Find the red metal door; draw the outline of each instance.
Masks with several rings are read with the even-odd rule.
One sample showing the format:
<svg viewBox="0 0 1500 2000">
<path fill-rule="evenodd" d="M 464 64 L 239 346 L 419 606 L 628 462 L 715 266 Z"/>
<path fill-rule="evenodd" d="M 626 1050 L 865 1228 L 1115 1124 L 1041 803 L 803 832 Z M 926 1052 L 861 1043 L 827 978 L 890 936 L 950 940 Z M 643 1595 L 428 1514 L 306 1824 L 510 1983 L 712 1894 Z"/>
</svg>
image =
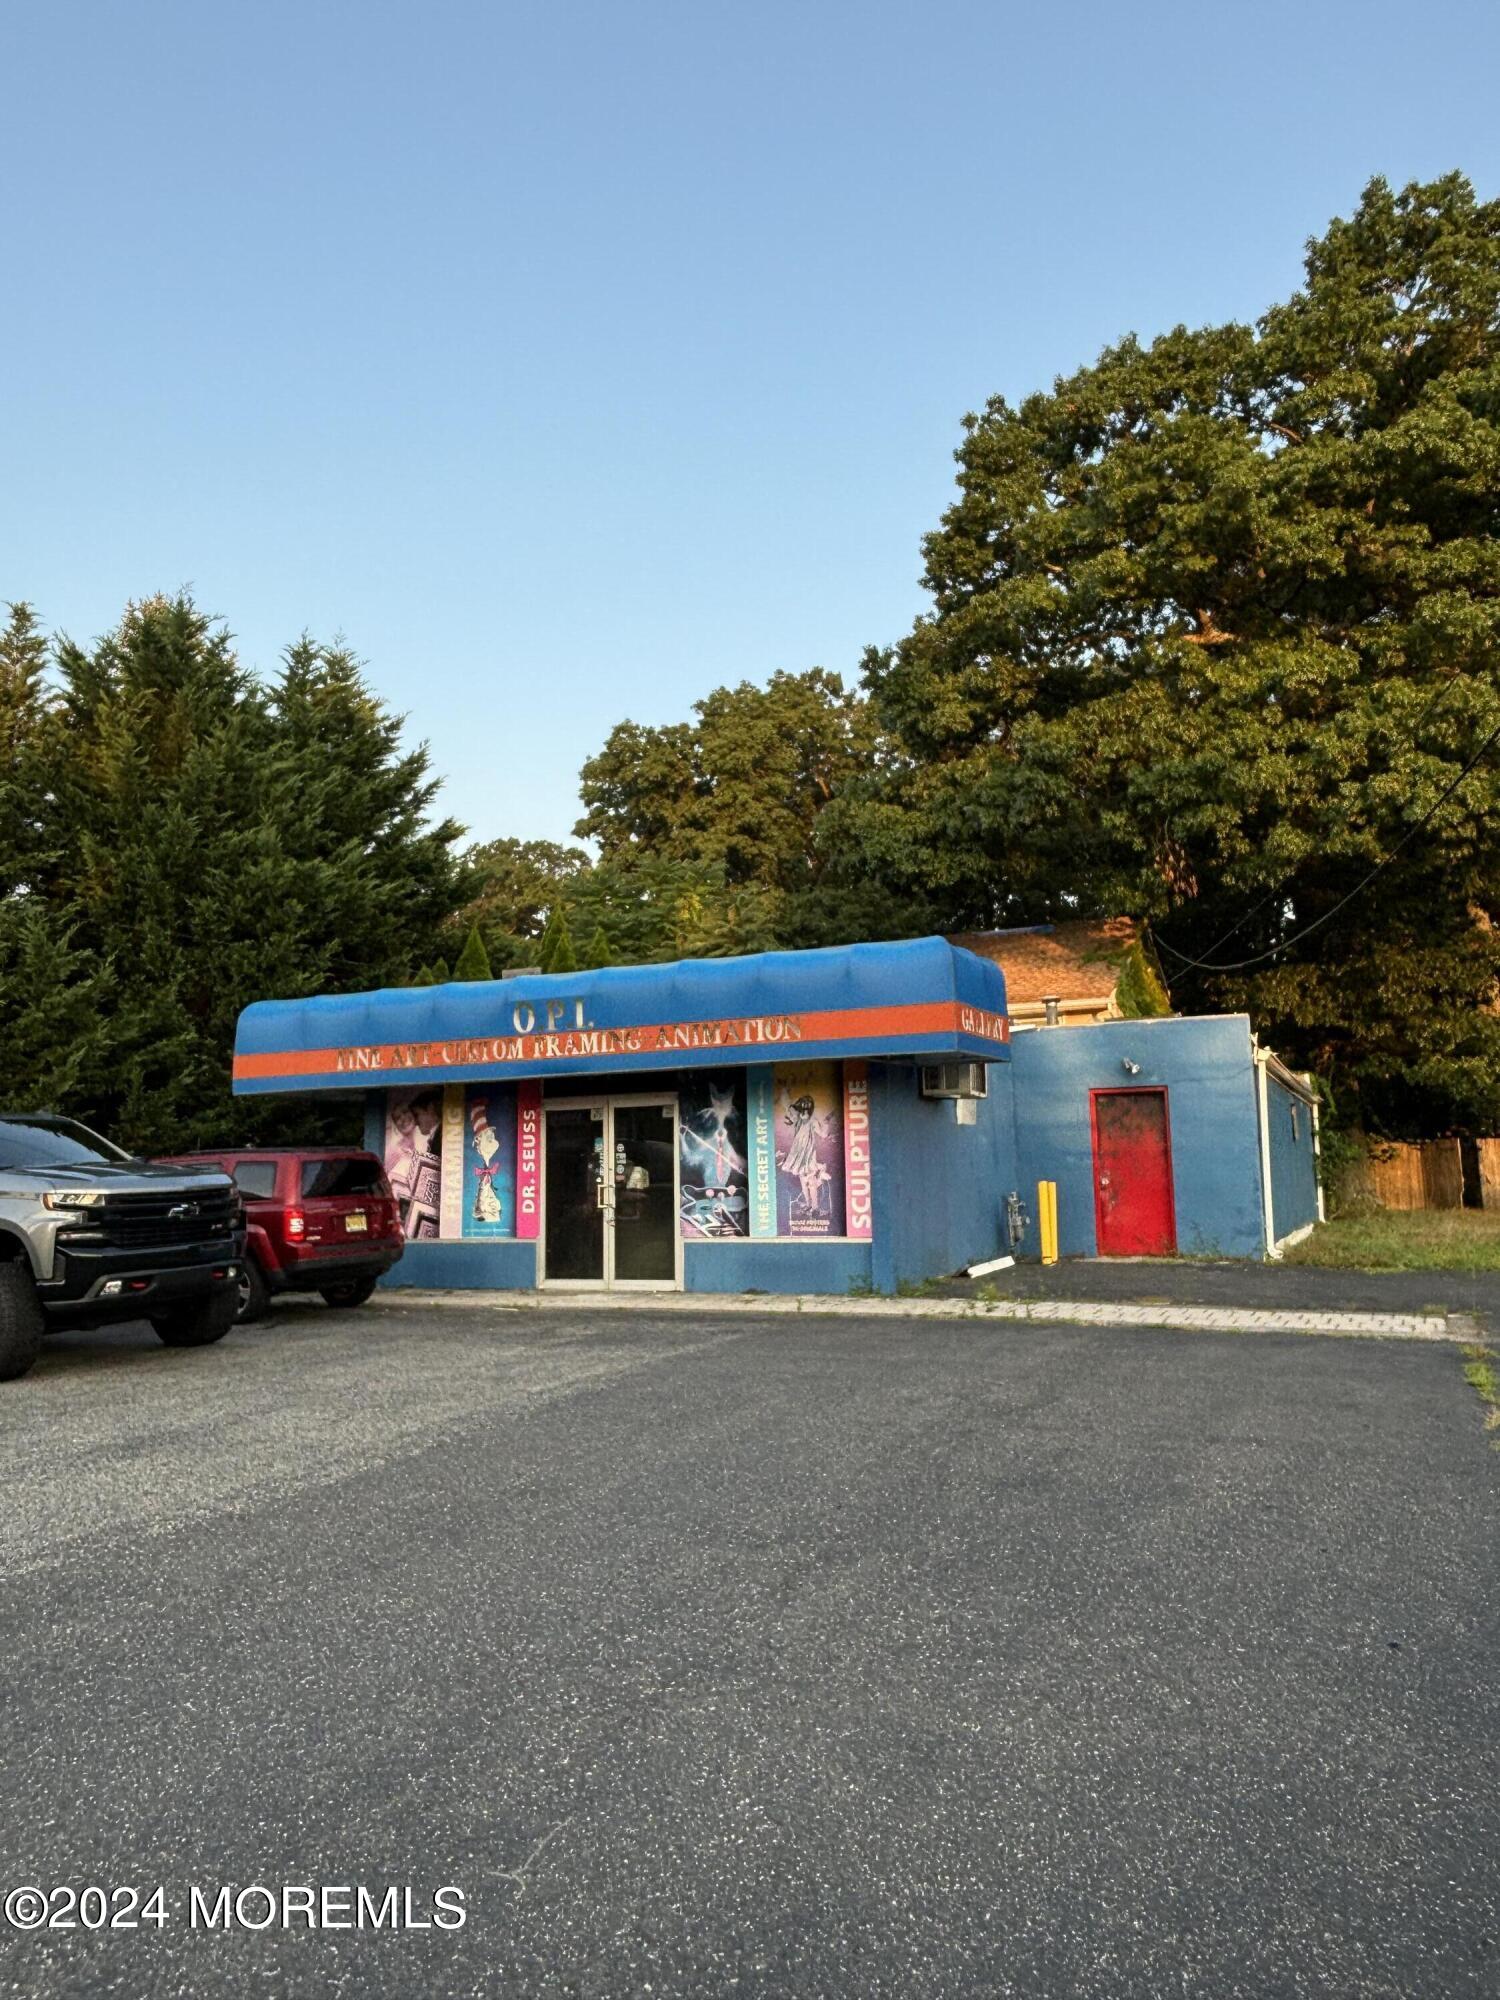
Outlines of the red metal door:
<svg viewBox="0 0 1500 2000">
<path fill-rule="evenodd" d="M 1176 1244 L 1169 1127 L 1166 1089 L 1097 1090 L 1091 1093 L 1095 1179 L 1097 1253 L 1102 1256 L 1154 1256 L 1175 1254 Z"/>
</svg>

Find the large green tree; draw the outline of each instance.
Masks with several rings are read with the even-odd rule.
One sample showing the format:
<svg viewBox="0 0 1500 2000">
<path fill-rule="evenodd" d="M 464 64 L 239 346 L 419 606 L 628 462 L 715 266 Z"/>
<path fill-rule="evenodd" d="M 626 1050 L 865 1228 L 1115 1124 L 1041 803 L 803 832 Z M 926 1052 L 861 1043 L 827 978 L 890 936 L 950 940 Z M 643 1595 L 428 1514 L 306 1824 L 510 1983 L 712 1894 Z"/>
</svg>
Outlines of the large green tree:
<svg viewBox="0 0 1500 2000">
<path fill-rule="evenodd" d="M 45 676 L 48 653 L 46 638 L 29 605 L 19 602 L 6 605 L 7 619 L 0 636 L 0 899 L 9 897 L 25 886 L 36 866 L 39 853 L 39 805 L 36 758 L 47 711 Z"/>
<path fill-rule="evenodd" d="M 1150 919 L 1180 1006 L 1248 1005 L 1282 1052 L 1331 1076 L 1345 1106 L 1388 1131 L 1500 1126 L 1499 789 L 1494 751 L 1500 726 L 1500 212 L 1456 176 L 1397 192 L 1375 180 L 1354 215 L 1308 246 L 1304 287 L 1258 322 L 1126 340 L 1047 392 L 966 418 L 956 501 L 924 548 L 932 610 L 897 647 L 867 660 L 867 685 L 894 752 L 879 776 L 850 785 L 819 827 L 824 844 L 949 926 L 1132 912 Z"/>
<path fill-rule="evenodd" d="M 873 768 L 878 745 L 871 706 L 835 674 L 814 668 L 804 673 L 775 672 L 763 688 L 748 682 L 717 689 L 695 704 L 695 722 L 654 728 L 622 722 L 582 770 L 580 790 L 585 810 L 574 831 L 597 843 L 602 865 L 632 867 L 644 862 L 690 865 L 716 882 L 761 892 L 760 928 L 767 919 L 782 942 L 802 942 L 837 918 L 822 892 L 830 857 L 815 835 L 828 801 L 851 779 Z M 837 905 L 847 914 L 847 895 Z"/>
<path fill-rule="evenodd" d="M 569 885 L 563 899 L 574 936 L 590 939 L 602 931 L 617 962 L 644 963 L 691 957 L 723 957 L 772 949 L 784 940 L 778 924 L 782 906 L 774 893 L 758 882 L 731 882 L 722 863 L 627 852 L 603 861 Z"/>
<path fill-rule="evenodd" d="M 21 773 L 36 822 L 25 874 L 0 901 L 0 1090 L 11 1105 L 55 1104 L 90 1118 L 143 1149 L 232 1138 L 245 1124 L 228 1091 L 237 1013 L 249 1000 L 398 981 L 455 902 L 452 823 L 431 824 L 426 752 L 401 750 L 398 723 L 368 691 L 347 652 L 299 643 L 274 687 L 264 689 L 237 661 L 228 635 L 183 595 L 131 604 L 116 630 L 93 646 L 57 643 L 57 683 L 9 770 Z M 257 1113 L 263 1131 L 278 1125 L 275 1108 Z"/>
<path fill-rule="evenodd" d="M 451 935 L 464 936 L 476 924 L 494 968 L 536 964 L 549 912 L 557 905 L 564 889 L 589 871 L 592 860 L 582 848 L 548 841 L 503 837 L 471 846 L 462 857 L 461 903 L 450 924 Z"/>
</svg>

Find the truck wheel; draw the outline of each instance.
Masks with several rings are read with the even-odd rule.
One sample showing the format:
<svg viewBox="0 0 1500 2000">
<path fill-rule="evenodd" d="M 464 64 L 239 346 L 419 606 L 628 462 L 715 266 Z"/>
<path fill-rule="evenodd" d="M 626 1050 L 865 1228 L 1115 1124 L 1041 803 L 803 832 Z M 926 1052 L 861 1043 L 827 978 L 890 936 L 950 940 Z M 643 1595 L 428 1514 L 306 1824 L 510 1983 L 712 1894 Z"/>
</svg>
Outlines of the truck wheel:
<svg viewBox="0 0 1500 2000">
<path fill-rule="evenodd" d="M 44 1329 L 44 1315 L 29 1269 L 17 1260 L 0 1261 L 0 1380 L 17 1379 L 28 1371 L 37 1357 Z"/>
<path fill-rule="evenodd" d="M 371 1297 L 376 1288 L 377 1281 L 374 1277 L 335 1285 L 320 1287 L 320 1294 L 329 1306 L 349 1308 L 361 1305 Z"/>
<path fill-rule="evenodd" d="M 164 1343 L 174 1347 L 191 1347 L 210 1344 L 222 1338 L 234 1324 L 238 1307 L 237 1289 L 231 1287 L 150 1318 L 153 1328 Z"/>
<path fill-rule="evenodd" d="M 252 1256 L 247 1252 L 240 1264 L 236 1287 L 237 1302 L 236 1323 L 247 1324 L 260 1319 L 268 1308 L 269 1292 L 264 1279 Z"/>
</svg>

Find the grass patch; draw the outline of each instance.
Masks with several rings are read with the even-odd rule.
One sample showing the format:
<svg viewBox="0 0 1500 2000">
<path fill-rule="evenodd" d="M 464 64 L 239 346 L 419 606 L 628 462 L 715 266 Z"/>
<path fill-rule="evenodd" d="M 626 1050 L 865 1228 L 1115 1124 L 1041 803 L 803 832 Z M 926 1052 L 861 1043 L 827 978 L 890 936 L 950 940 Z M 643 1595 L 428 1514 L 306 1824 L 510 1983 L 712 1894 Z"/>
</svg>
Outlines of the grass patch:
<svg viewBox="0 0 1500 2000">
<path fill-rule="evenodd" d="M 1487 1430 L 1500 1433 L 1500 1370 L 1493 1350 L 1484 1344 L 1472 1344 L 1463 1349 L 1465 1381 L 1475 1390 L 1485 1410 L 1485 1425 Z M 1496 1449 L 1500 1449 L 1500 1434 L 1493 1439 Z"/>
<path fill-rule="evenodd" d="M 1429 1269 L 1500 1272 L 1500 1213 L 1472 1210 L 1398 1212 L 1378 1209 L 1367 1213 L 1344 1216 L 1317 1226 L 1311 1236 L 1286 1250 L 1284 1262 L 1291 1266 L 1377 1270 L 1416 1270 Z"/>
</svg>

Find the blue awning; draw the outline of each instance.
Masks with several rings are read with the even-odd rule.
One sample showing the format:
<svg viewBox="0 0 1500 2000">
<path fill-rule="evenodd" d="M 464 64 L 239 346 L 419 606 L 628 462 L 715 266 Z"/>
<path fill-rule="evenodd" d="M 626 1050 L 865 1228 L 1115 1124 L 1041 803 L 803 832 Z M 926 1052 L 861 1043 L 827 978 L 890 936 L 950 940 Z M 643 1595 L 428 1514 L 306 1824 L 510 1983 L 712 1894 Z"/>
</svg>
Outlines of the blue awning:
<svg viewBox="0 0 1500 2000">
<path fill-rule="evenodd" d="M 242 1012 L 237 1028 L 233 1088 L 242 1095 L 445 1081 L 677 1070 L 705 1065 L 890 1055 L 1004 1060 L 1008 1055 L 1004 975 L 995 963 L 933 937 L 908 941 L 639 966 L 253 1003 Z"/>
</svg>

